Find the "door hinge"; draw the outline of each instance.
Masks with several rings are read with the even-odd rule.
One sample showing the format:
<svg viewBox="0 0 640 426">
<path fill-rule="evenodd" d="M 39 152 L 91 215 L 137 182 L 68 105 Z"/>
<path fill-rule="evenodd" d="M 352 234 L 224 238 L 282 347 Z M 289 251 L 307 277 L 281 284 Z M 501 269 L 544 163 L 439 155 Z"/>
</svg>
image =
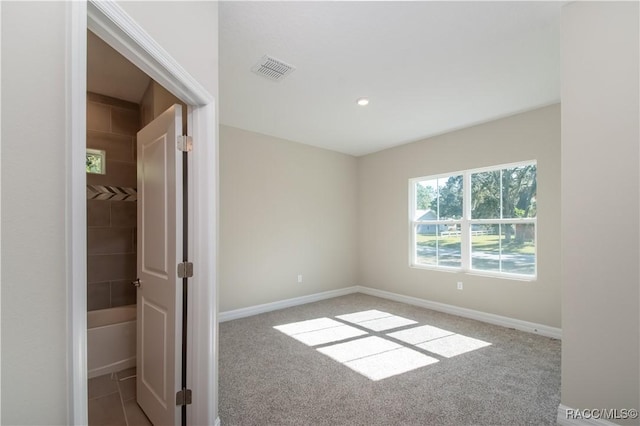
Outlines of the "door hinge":
<svg viewBox="0 0 640 426">
<path fill-rule="evenodd" d="M 184 135 L 182 136 L 178 136 L 177 143 L 177 148 L 179 151 L 186 152 L 191 152 L 193 148 L 193 140 L 191 136 Z"/>
<path fill-rule="evenodd" d="M 191 262 L 185 262 L 187 261 L 180 263 L 177 265 L 177 272 L 178 278 L 189 278 L 193 277 L 193 263 Z"/>
<path fill-rule="evenodd" d="M 192 403 L 192 391 L 189 389 L 183 388 L 183 389 L 177 392 L 176 395 L 176 405 L 178 406 L 189 405 Z"/>
</svg>

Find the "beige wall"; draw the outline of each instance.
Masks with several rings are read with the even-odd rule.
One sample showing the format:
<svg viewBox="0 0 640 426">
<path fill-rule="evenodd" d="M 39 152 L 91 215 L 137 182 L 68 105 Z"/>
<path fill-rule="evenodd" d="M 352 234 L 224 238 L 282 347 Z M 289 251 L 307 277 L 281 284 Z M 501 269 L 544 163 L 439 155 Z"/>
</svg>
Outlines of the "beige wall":
<svg viewBox="0 0 640 426">
<path fill-rule="evenodd" d="M 357 194 L 356 159 L 350 156 L 226 126 L 220 126 L 220 279 L 219 284 L 220 310 L 225 311 L 356 285 L 357 248 L 356 239 L 356 210 Z M 303 283 L 297 283 L 297 274 L 303 274 Z"/>
<path fill-rule="evenodd" d="M 139 1 L 119 0 L 118 4 L 136 21 L 210 93 L 217 98 L 218 92 L 218 9 L 217 2 L 211 1 Z"/>
<path fill-rule="evenodd" d="M 558 104 L 548 107 L 364 156 L 359 159 L 359 266 L 358 270 L 359 284 L 401 294 L 556 327 L 560 327 L 560 130 L 560 109 Z M 534 159 L 538 161 L 538 279 L 532 282 L 482 277 L 476 275 L 409 268 L 408 179 L 412 178 L 468 169 Z M 456 290 L 457 281 L 463 281 L 464 291 Z"/>
<path fill-rule="evenodd" d="M 562 403 L 571 408 L 639 408 L 640 389 L 639 368 L 639 289 L 640 275 L 638 270 L 640 225 L 639 194 L 639 52 L 638 3 L 588 2 L 575 2 L 563 7 L 562 78 L 562 184 L 563 202 L 562 221 L 563 299 L 562 308 L 563 339 L 562 350 Z M 638 419 L 616 422 L 638 425 Z"/>
<path fill-rule="evenodd" d="M 67 18 L 67 2 L 3 2 L 1 19 L 2 91 L 2 213 L 1 257 L 2 261 L 2 351 L 1 356 L 2 378 L 2 424 L 69 424 L 70 355 L 68 351 L 68 311 L 65 248 L 66 165 L 67 153 L 65 87 L 65 38 L 69 22 Z M 164 47 L 210 92 L 217 97 L 217 2 L 155 2 L 133 3 L 119 3 Z"/>
<path fill-rule="evenodd" d="M 2 60 L 2 194 L 2 238 L 1 242 L 2 276 L 1 332 L 2 336 L 2 424 L 67 424 L 67 288 L 65 280 L 65 95 L 65 4 L 61 2 L 2 2 L 2 43 L 1 50 Z"/>
</svg>

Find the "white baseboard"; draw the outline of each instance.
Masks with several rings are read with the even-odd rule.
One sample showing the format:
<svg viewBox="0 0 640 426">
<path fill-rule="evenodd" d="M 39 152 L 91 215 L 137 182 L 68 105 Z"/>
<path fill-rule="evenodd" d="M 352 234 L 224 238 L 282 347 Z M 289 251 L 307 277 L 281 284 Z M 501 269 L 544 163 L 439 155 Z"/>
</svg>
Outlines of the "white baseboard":
<svg viewBox="0 0 640 426">
<path fill-rule="evenodd" d="M 560 404 L 558 408 L 557 424 L 563 426 L 616 426 L 618 425 L 607 420 L 591 418 L 568 418 L 569 413 L 575 410 L 562 404 Z"/>
<path fill-rule="evenodd" d="M 341 289 L 323 292 L 275 302 L 219 313 L 218 321 L 223 322 L 255 315 L 263 313 L 350 294 L 357 292 L 434 310 L 497 325 L 537 334 L 552 338 L 561 339 L 562 335 L 561 329 L 544 325 L 497 315 L 413 297 L 362 286 L 353 286 Z"/>
<path fill-rule="evenodd" d="M 341 289 L 328 291 L 269 303 L 228 311 L 218 313 L 218 321 L 223 322 L 251 316 L 263 313 L 277 310 L 300 305 L 337 297 L 358 292 L 358 286 L 354 286 Z"/>
<path fill-rule="evenodd" d="M 562 335 L 561 329 L 544 325 L 502 316 L 469 309 L 399 294 L 362 286 L 356 286 L 358 292 L 395 301 L 400 302 L 455 315 L 497 325 L 537 334 L 552 338 L 561 339 Z"/>
</svg>

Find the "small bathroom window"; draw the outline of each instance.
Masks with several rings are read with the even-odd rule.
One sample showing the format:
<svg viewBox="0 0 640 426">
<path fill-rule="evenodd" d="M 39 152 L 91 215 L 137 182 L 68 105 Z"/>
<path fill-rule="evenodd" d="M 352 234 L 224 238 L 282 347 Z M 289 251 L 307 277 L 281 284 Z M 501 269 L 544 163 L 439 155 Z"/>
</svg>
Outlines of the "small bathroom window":
<svg viewBox="0 0 640 426">
<path fill-rule="evenodd" d="M 86 172 L 94 174 L 106 174 L 106 154 L 104 150 L 90 149 L 86 149 Z"/>
</svg>

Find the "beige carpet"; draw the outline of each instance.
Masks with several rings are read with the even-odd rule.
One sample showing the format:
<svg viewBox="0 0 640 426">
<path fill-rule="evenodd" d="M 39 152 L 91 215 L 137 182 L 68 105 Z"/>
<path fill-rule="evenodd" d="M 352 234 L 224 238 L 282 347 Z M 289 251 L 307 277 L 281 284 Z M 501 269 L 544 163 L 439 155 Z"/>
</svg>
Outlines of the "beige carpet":
<svg viewBox="0 0 640 426">
<path fill-rule="evenodd" d="M 549 425 L 556 423 L 560 384 L 560 341 L 548 338 L 361 294 L 355 294 L 227 322 L 220 324 L 219 409 L 222 425 Z"/>
</svg>

